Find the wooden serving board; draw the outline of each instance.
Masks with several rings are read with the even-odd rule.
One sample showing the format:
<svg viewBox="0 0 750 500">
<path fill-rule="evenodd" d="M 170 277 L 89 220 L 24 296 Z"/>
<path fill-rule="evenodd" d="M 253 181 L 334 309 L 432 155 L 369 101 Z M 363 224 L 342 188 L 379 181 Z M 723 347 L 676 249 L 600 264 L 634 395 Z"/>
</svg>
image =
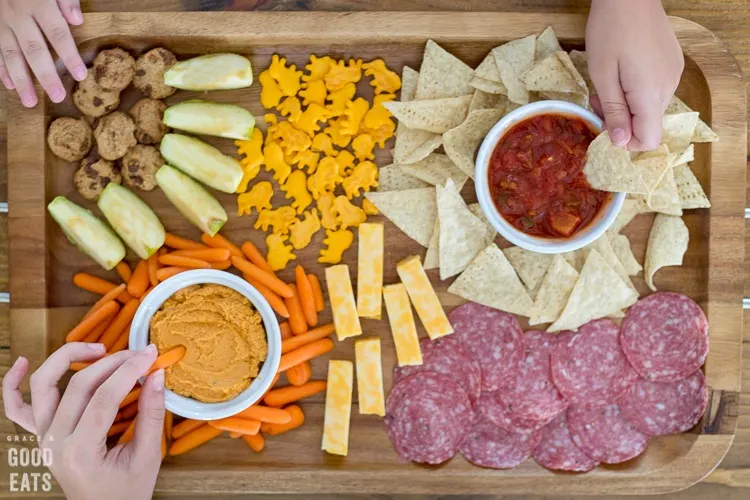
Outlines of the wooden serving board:
<svg viewBox="0 0 750 500">
<path fill-rule="evenodd" d="M 656 493 L 682 489 L 702 479 L 718 465 L 733 440 L 738 417 L 741 359 L 746 130 L 746 96 L 741 74 L 727 47 L 705 28 L 681 18 L 671 19 L 686 56 L 686 69 L 678 93 L 721 137 L 720 143 L 696 145 L 696 159 L 692 166 L 711 199 L 713 208 L 685 212 L 691 238 L 683 267 L 660 270 L 656 278 L 659 288 L 687 293 L 702 305 L 709 319 L 711 348 L 705 369 L 711 391 L 709 411 L 694 433 L 653 439 L 645 455 L 623 465 L 600 467 L 588 474 L 560 474 L 545 470 L 530 460 L 514 470 L 498 471 L 473 467 L 459 456 L 441 467 L 426 467 L 400 462 L 390 444 L 380 417 L 352 415 L 349 457 L 333 457 L 321 451 L 323 395 L 304 401 L 307 425 L 285 435 L 268 439 L 265 452 L 254 455 L 243 443 L 223 437 L 187 454 L 166 460 L 156 488 L 173 492 L 241 492 L 465 494 L 530 492 L 539 494 Z M 430 37 L 474 67 L 492 47 L 552 26 L 566 49 L 583 47 L 585 17 L 574 15 L 464 13 L 277 13 L 90 14 L 74 34 L 87 61 L 99 50 L 119 45 L 135 54 L 162 45 L 184 58 L 210 52 L 239 52 L 251 58 L 256 74 L 266 68 L 274 52 L 288 57 L 291 63 L 303 66 L 311 54 L 370 59 L 381 57 L 397 72 L 406 64 L 418 69 L 425 41 Z M 73 166 L 55 158 L 45 147 L 45 128 L 55 116 L 79 116 L 70 101 L 56 106 L 47 101 L 29 111 L 12 98 L 9 104 L 8 146 L 10 219 L 11 348 L 14 356 L 24 354 L 37 367 L 62 341 L 65 334 L 95 297 L 72 286 L 73 273 L 86 270 L 115 280 L 115 273 L 105 273 L 72 246 L 46 212 L 46 203 L 61 194 L 94 209 L 75 192 L 72 183 Z M 385 283 L 397 282 L 395 263 L 412 253 L 424 256 L 425 250 L 386 221 Z M 263 249 L 265 234 L 253 229 L 254 217 L 237 217 L 235 195 L 218 195 L 231 217 L 222 234 L 237 242 L 250 240 Z M 200 236 L 158 190 L 142 195 L 169 230 L 184 237 Z M 365 335 L 381 336 L 386 391 L 390 389 L 395 353 L 386 317 L 382 321 L 362 320 Z M 242 105 L 262 117 L 257 82 L 250 89 L 209 93 L 203 98 Z M 640 216 L 626 230 L 638 259 L 642 260 L 652 217 Z M 316 262 L 322 238 L 320 232 L 307 250 L 298 253 L 298 262 L 322 278 L 324 267 Z M 448 293 L 434 270 L 429 273 L 447 311 L 463 302 Z M 353 359 L 353 341 L 338 343 L 331 358 Z M 326 361 L 320 358 L 313 363 L 314 379 L 326 378 Z M 356 242 L 344 256 L 356 280 Z M 231 140 L 212 140 L 225 153 L 235 154 Z M 171 104 L 197 95 L 180 91 L 167 101 Z M 472 182 L 462 191 L 468 201 L 475 201 Z M 126 94 L 121 109 L 127 109 L 138 96 Z M 378 165 L 390 163 L 389 153 L 381 152 Z M 641 277 L 634 279 L 642 294 L 647 292 Z M 276 205 L 288 204 L 278 192 L 273 200 Z M 292 265 L 280 275 L 291 281 Z M 330 322 L 330 311 L 322 319 Z"/>
</svg>

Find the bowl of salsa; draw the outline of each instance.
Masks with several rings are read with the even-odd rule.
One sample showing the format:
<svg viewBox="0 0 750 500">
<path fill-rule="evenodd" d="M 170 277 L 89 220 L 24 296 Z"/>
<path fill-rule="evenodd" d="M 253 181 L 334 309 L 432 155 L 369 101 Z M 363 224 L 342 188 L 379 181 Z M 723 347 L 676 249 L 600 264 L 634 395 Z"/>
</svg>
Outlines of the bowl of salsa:
<svg viewBox="0 0 750 500">
<path fill-rule="evenodd" d="M 562 253 L 582 248 L 602 235 L 614 221 L 625 199 L 625 193 L 611 193 L 595 189 L 590 186 L 583 172 L 589 145 L 602 130 L 603 122 L 593 113 L 580 106 L 563 101 L 540 101 L 520 107 L 508 114 L 496 124 L 486 137 L 478 153 L 475 172 L 475 181 L 478 200 L 486 217 L 499 233 L 510 242 L 531 251 L 543 253 Z"/>
</svg>

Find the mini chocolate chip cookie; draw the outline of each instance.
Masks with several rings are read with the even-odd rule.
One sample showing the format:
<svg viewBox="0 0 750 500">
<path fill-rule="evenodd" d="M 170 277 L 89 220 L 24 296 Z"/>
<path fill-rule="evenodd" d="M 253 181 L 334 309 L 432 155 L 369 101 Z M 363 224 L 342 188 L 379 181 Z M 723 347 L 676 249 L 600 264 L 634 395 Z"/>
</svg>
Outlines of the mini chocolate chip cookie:
<svg viewBox="0 0 750 500">
<path fill-rule="evenodd" d="M 74 174 L 73 180 L 76 189 L 86 200 L 96 201 L 106 186 L 111 183 L 121 184 L 122 180 L 119 167 L 112 162 L 103 159 L 87 158 L 82 161 L 80 166 Z"/>
<path fill-rule="evenodd" d="M 96 118 L 103 116 L 118 108 L 120 101 L 120 91 L 107 91 L 103 89 L 97 84 L 93 75 L 93 71 L 89 70 L 88 74 L 84 80 L 78 83 L 76 89 L 73 94 L 73 101 L 75 105 L 84 115 Z"/>
<path fill-rule="evenodd" d="M 116 111 L 99 119 L 93 133 L 99 154 L 102 158 L 112 161 L 122 158 L 129 149 L 138 143 L 135 137 L 136 124 L 126 113 L 120 111 Z"/>
<path fill-rule="evenodd" d="M 158 144 L 166 133 L 168 129 L 163 122 L 163 113 L 168 107 L 161 101 L 149 98 L 144 98 L 139 101 L 130 109 L 129 114 L 136 124 L 136 137 L 139 143 L 144 144 Z"/>
<path fill-rule="evenodd" d="M 152 191 L 157 185 L 155 177 L 157 170 L 166 163 L 156 147 L 149 145 L 143 145 L 139 144 L 130 149 L 121 160 L 121 173 L 125 185 L 138 188 L 145 191 Z"/>
<path fill-rule="evenodd" d="M 173 87 L 169 86 L 164 83 L 164 73 L 173 65 L 177 62 L 175 55 L 171 52 L 161 47 L 158 47 L 147 52 L 138 58 L 135 65 L 135 74 L 133 82 L 135 87 L 145 95 L 155 99 L 163 99 L 173 94 L 177 90 Z"/>
<path fill-rule="evenodd" d="M 92 130 L 88 123 L 83 119 L 77 119 L 69 117 L 62 117 L 53 121 L 49 127 L 47 137 L 47 144 L 54 155 L 68 162 L 77 162 L 84 158 L 89 152 L 93 143 Z"/>
<path fill-rule="evenodd" d="M 93 66 L 92 70 L 96 83 L 103 89 L 109 91 L 121 91 L 127 87 L 132 81 L 135 73 L 135 61 L 132 56 L 122 49 L 117 48 L 100 51 L 93 61 Z"/>
</svg>

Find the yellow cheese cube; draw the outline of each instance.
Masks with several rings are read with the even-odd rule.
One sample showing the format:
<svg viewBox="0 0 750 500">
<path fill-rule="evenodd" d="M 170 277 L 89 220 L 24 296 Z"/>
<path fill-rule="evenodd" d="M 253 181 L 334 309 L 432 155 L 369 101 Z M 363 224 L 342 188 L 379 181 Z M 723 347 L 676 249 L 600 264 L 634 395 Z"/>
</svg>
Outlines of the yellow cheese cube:
<svg viewBox="0 0 750 500">
<path fill-rule="evenodd" d="M 408 292 L 415 309 L 429 336 L 433 340 L 453 333 L 454 331 L 436 294 L 429 280 L 418 256 L 410 256 L 397 264 L 397 271 Z"/>
<path fill-rule="evenodd" d="M 383 287 L 384 299 L 394 341 L 399 366 L 416 365 L 423 365 L 422 357 L 414 319 L 406 287 L 402 284 L 396 284 Z"/>
<path fill-rule="evenodd" d="M 332 310 L 338 340 L 342 341 L 347 338 L 361 335 L 362 331 L 355 303 L 349 270 L 347 264 L 342 264 L 329 267 L 326 270 L 326 279 L 328 292 Z"/>
<path fill-rule="evenodd" d="M 355 353 L 358 391 L 359 414 L 373 414 L 381 416 L 385 416 L 385 411 L 381 357 L 381 348 L 380 337 L 371 337 L 355 341 Z"/>
<path fill-rule="evenodd" d="M 348 452 L 349 431 L 351 411 L 353 380 L 353 365 L 351 361 L 337 360 L 329 360 L 324 422 L 324 429 L 322 443 L 322 449 L 328 453 L 346 456 Z"/>
<path fill-rule="evenodd" d="M 383 223 L 361 223 L 359 227 L 358 273 L 357 310 L 360 317 L 381 319 L 382 301 L 383 265 L 384 242 Z"/>
</svg>

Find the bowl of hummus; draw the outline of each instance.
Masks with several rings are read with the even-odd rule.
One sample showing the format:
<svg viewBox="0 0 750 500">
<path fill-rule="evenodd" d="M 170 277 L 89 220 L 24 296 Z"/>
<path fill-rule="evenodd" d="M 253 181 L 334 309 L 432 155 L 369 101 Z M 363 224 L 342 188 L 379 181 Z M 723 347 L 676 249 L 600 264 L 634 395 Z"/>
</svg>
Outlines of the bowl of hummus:
<svg viewBox="0 0 750 500">
<path fill-rule="evenodd" d="M 129 342 L 130 349 L 141 349 L 153 342 L 161 354 L 181 344 L 186 348 L 185 357 L 165 370 L 165 404 L 167 409 L 186 418 L 208 420 L 231 416 L 247 408 L 259 400 L 271 385 L 278 369 L 281 353 L 281 335 L 275 313 L 262 295 L 245 280 L 230 273 L 214 270 L 195 270 L 181 273 L 163 282 L 153 289 L 139 307 L 131 326 Z"/>
</svg>

